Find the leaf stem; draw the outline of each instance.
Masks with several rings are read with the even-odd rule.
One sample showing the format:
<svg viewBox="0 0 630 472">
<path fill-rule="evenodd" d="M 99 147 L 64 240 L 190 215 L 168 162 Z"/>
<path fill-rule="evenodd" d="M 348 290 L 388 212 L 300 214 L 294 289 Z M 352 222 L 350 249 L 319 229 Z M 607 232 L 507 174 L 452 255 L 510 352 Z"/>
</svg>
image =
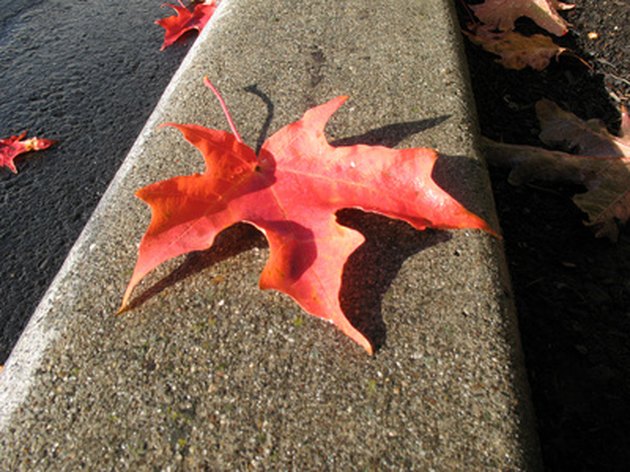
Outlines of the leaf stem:
<svg viewBox="0 0 630 472">
<path fill-rule="evenodd" d="M 224 100 L 216 88 L 206 76 L 204 79 L 204 83 L 214 94 L 218 100 L 230 127 L 234 135 L 239 142 L 243 143 L 243 140 L 237 130 Z"/>
</svg>

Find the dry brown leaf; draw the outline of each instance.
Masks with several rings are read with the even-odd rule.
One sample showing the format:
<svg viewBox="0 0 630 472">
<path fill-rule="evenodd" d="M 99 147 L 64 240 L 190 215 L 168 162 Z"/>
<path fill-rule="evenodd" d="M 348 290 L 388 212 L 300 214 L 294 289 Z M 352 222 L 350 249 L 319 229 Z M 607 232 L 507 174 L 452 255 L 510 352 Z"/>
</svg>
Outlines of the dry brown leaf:
<svg viewBox="0 0 630 472">
<path fill-rule="evenodd" d="M 584 185 L 588 190 L 573 197 L 574 203 L 588 215 L 587 225 L 593 227 L 597 237 L 607 237 L 614 241 L 618 236 L 617 220 L 625 224 L 630 218 L 630 118 L 626 109 L 622 108 L 621 128 L 618 136 L 611 134 L 600 120 L 584 121 L 545 98 L 536 104 L 536 110 L 541 126 L 540 139 L 547 145 L 560 147 L 566 151 L 554 151 L 538 147 L 500 143 L 484 138 L 483 143 L 489 163 L 495 165 L 512 167 L 509 178 L 509 182 L 516 185 L 534 180 L 553 181 L 567 181 Z"/>
<path fill-rule="evenodd" d="M 530 18 L 540 27 L 557 36 L 562 36 L 568 32 L 568 24 L 555 10 L 571 10 L 575 5 L 560 2 L 556 0 L 486 0 L 483 4 L 471 6 L 475 16 L 491 30 L 510 31 L 514 29 L 514 24 L 517 19 L 524 16 Z"/>
<path fill-rule="evenodd" d="M 528 37 L 513 31 L 502 33 L 493 33 L 479 27 L 475 32 L 463 32 L 473 43 L 480 45 L 483 49 L 500 57 L 497 61 L 508 69 L 521 70 L 528 66 L 539 71 L 544 69 L 549 65 L 551 58 L 556 58 L 568 49 L 555 44 L 548 36 L 537 34 Z"/>
</svg>

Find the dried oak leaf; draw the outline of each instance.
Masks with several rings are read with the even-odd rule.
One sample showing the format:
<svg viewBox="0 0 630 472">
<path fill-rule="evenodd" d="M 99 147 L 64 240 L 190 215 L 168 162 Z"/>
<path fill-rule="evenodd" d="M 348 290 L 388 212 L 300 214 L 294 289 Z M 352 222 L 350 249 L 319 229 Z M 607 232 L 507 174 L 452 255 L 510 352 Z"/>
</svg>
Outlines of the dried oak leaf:
<svg viewBox="0 0 630 472">
<path fill-rule="evenodd" d="M 24 139 L 26 135 L 26 131 L 17 136 L 12 136 L 8 138 L 0 139 L 0 167 L 4 166 L 10 169 L 13 173 L 17 173 L 17 169 L 14 163 L 14 160 L 18 155 L 32 151 L 42 150 L 48 148 L 57 142 L 53 140 L 33 137 L 35 138 Z"/>
<path fill-rule="evenodd" d="M 525 36 L 517 32 L 511 31 L 500 33 L 494 33 L 484 29 L 478 28 L 473 32 L 463 31 L 472 42 L 483 47 L 488 52 L 501 56 L 497 61 L 508 69 L 520 70 L 528 66 L 539 71 L 544 69 L 549 65 L 551 58 L 556 58 L 568 49 L 556 45 L 548 36 L 537 34 L 530 36 Z"/>
<path fill-rule="evenodd" d="M 217 0 L 209 0 L 195 5 L 192 12 L 185 7 L 181 0 L 178 0 L 180 5 L 168 4 L 162 5 L 171 8 L 176 11 L 174 15 L 155 21 L 155 23 L 164 28 L 165 32 L 164 41 L 160 50 L 163 50 L 171 45 L 185 33 L 191 30 L 196 29 L 199 33 L 204 28 L 214 13 L 218 5 Z"/>
<path fill-rule="evenodd" d="M 355 208 L 402 220 L 421 230 L 427 228 L 480 228 L 492 233 L 486 222 L 468 211 L 432 180 L 431 173 L 438 156 L 435 150 L 421 148 L 397 150 L 379 146 L 361 145 L 334 147 L 327 142 L 323 129 L 331 116 L 348 98 L 342 96 L 307 111 L 301 119 L 282 128 L 265 141 L 258 156 L 240 138 L 222 101 L 218 95 L 234 134 L 190 124 L 167 124 L 178 129 L 203 155 L 207 169 L 201 174 L 176 177 L 141 188 L 136 194 L 152 208 L 152 221 L 140 244 L 137 264 L 123 299 L 123 311 L 134 288 L 144 276 L 164 261 L 186 253 L 211 248 L 218 233 L 239 222 L 249 222 L 265 235 L 269 243 L 270 255 L 259 281 L 261 289 L 276 289 L 290 296 L 308 313 L 329 321 L 371 354 L 373 349 L 370 341 L 349 322 L 342 310 L 339 299 L 344 264 L 348 258 L 365 240 L 362 234 L 337 222 L 335 213 L 342 208 Z"/>
<path fill-rule="evenodd" d="M 530 18 L 540 27 L 557 36 L 562 36 L 568 32 L 568 24 L 555 10 L 571 10 L 575 5 L 563 3 L 556 0 L 486 0 L 483 4 L 470 6 L 476 16 L 489 30 L 510 31 L 514 29 L 516 19 L 525 16 Z"/>
<path fill-rule="evenodd" d="M 563 110 L 553 102 L 543 99 L 536 103 L 536 112 L 541 125 L 540 139 L 547 145 L 559 147 L 571 152 L 554 151 L 532 146 L 506 144 L 484 139 L 484 145 L 489 162 L 495 165 L 513 167 L 508 180 L 516 185 L 532 180 L 555 181 L 567 181 L 585 185 L 587 192 L 578 194 L 572 199 L 576 205 L 589 215 L 587 225 L 594 228 L 597 237 L 605 236 L 614 241 L 618 236 L 618 229 L 615 218 L 626 224 L 630 216 L 630 119 L 625 108 L 621 109 L 621 124 L 619 136 L 611 135 L 601 121 L 595 119 L 584 121 L 572 114 Z"/>
</svg>

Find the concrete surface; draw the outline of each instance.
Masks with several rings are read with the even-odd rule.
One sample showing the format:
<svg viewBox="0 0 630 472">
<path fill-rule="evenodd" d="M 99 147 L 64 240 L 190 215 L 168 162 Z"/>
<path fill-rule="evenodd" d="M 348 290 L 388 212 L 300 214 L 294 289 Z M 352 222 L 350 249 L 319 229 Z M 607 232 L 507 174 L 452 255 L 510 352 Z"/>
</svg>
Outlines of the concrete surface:
<svg viewBox="0 0 630 472">
<path fill-rule="evenodd" d="M 474 110 L 463 66 L 460 40 L 449 1 L 364 0 L 295 2 L 291 0 L 226 0 L 187 57 L 29 324 L 0 377 L 0 468 L 14 470 L 150 470 L 535 470 L 541 467 L 511 299 L 500 241 L 475 231 L 415 233 L 407 225 L 353 211 L 342 212 L 341 220 L 365 233 L 368 241 L 348 261 L 342 298 L 348 312 L 366 316 L 381 347 L 372 358 L 330 326 L 305 314 L 283 294 L 257 290 L 257 280 L 268 252 L 262 240 L 245 226 L 226 232 L 216 249 L 168 263 L 142 284 L 135 294 L 137 308 L 121 317 L 113 317 L 134 265 L 137 245 L 149 220 L 149 210 L 132 195 L 135 189 L 152 181 L 202 169 L 202 158 L 172 129 L 155 129 L 163 121 L 191 122 L 227 129 L 219 107 L 200 79 L 207 74 L 222 91 L 245 140 L 254 146 L 262 132 L 272 132 L 301 115 L 307 107 L 343 93 L 352 98 L 333 118 L 327 132 L 337 142 L 380 142 L 402 147 L 436 146 L 443 154 L 434 178 L 468 207 L 496 223 L 486 169 L 477 156 Z"/>
<path fill-rule="evenodd" d="M 26 130 L 58 140 L 58 145 L 44 152 L 28 154 L 17 159 L 19 174 L 15 175 L 5 168 L 0 169 L 0 292 L 3 302 L 0 306 L 0 364 L 4 363 L 19 336 L 140 131 L 188 49 L 180 44 L 160 53 L 163 29 L 152 23 L 155 18 L 166 13 L 155 0 L 93 0 L 77 1 L 55 0 L 14 0 L 2 2 L 0 16 L 0 138 Z"/>
</svg>

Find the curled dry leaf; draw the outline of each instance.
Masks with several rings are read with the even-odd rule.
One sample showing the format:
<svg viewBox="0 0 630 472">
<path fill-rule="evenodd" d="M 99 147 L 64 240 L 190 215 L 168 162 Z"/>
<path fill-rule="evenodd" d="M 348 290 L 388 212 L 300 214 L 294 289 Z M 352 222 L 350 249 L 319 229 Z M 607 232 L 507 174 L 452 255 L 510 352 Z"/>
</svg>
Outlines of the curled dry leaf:
<svg viewBox="0 0 630 472">
<path fill-rule="evenodd" d="M 8 167 L 13 173 L 17 173 L 17 169 L 14 163 L 14 160 L 18 155 L 32 151 L 42 150 L 48 148 L 57 142 L 53 140 L 33 137 L 35 138 L 24 139 L 26 136 L 26 131 L 17 136 L 13 136 L 4 139 L 0 139 L 0 167 Z"/>
<path fill-rule="evenodd" d="M 161 51 L 171 45 L 185 33 L 191 30 L 195 29 L 199 32 L 204 28 L 214 13 L 218 5 L 218 0 L 209 0 L 195 5 L 192 11 L 188 10 L 180 0 L 179 5 L 169 4 L 164 4 L 163 6 L 172 8 L 176 14 L 156 21 L 154 22 L 164 28 L 165 32 L 164 41 L 161 47 Z"/>
<path fill-rule="evenodd" d="M 557 146 L 569 152 L 553 151 L 537 147 L 499 143 L 488 139 L 483 140 L 487 158 L 492 165 L 513 167 L 508 180 L 516 185 L 532 180 L 555 181 L 567 181 L 585 185 L 587 192 L 578 194 L 572 199 L 576 205 L 589 215 L 587 225 L 593 227 L 597 236 L 616 240 L 618 236 L 617 220 L 626 223 L 630 217 L 630 119 L 625 108 L 621 110 L 622 119 L 619 136 L 612 135 L 600 120 L 583 121 L 571 113 L 564 111 L 554 103 L 545 99 L 536 103 L 536 110 L 541 126 L 540 138 L 546 145 Z"/>
<path fill-rule="evenodd" d="M 556 58 L 568 49 L 556 45 L 548 36 L 537 34 L 530 36 L 525 36 L 517 32 L 511 31 L 500 33 L 494 33 L 478 27 L 476 32 L 463 32 L 473 43 L 482 46 L 485 51 L 501 56 L 497 61 L 508 69 L 520 70 L 528 66 L 539 71 L 544 69 L 549 65 L 551 58 Z"/>
<path fill-rule="evenodd" d="M 172 124 L 204 157 L 207 169 L 201 174 L 176 177 L 141 188 L 136 195 L 151 206 L 152 221 L 140 244 L 138 260 L 123 300 L 123 311 L 130 298 L 133 289 L 143 277 L 163 262 L 188 252 L 209 249 L 219 232 L 239 222 L 249 222 L 265 235 L 269 243 L 270 255 L 260 278 L 260 288 L 278 290 L 290 296 L 307 312 L 330 322 L 370 353 L 374 350 L 369 340 L 351 324 L 342 311 L 339 299 L 344 265 L 349 256 L 365 241 L 362 234 L 337 222 L 336 211 L 345 208 L 356 208 L 405 221 L 419 230 L 427 228 L 478 228 L 492 232 L 486 222 L 468 211 L 432 180 L 431 173 L 438 156 L 435 150 L 423 148 L 397 150 L 379 146 L 361 145 L 334 147 L 329 144 L 323 131 L 330 117 L 348 98 L 342 96 L 307 111 L 301 119 L 282 128 L 265 141 L 258 155 L 242 141 L 219 95 L 216 91 L 234 133 L 205 128 L 191 124 Z"/>
<path fill-rule="evenodd" d="M 562 36 L 568 32 L 568 24 L 556 11 L 574 9 L 574 5 L 560 2 L 556 0 L 486 0 L 483 4 L 470 6 L 476 16 L 488 30 L 509 31 L 514 30 L 516 20 L 521 17 L 529 17 L 540 27 L 557 36 Z"/>
</svg>

